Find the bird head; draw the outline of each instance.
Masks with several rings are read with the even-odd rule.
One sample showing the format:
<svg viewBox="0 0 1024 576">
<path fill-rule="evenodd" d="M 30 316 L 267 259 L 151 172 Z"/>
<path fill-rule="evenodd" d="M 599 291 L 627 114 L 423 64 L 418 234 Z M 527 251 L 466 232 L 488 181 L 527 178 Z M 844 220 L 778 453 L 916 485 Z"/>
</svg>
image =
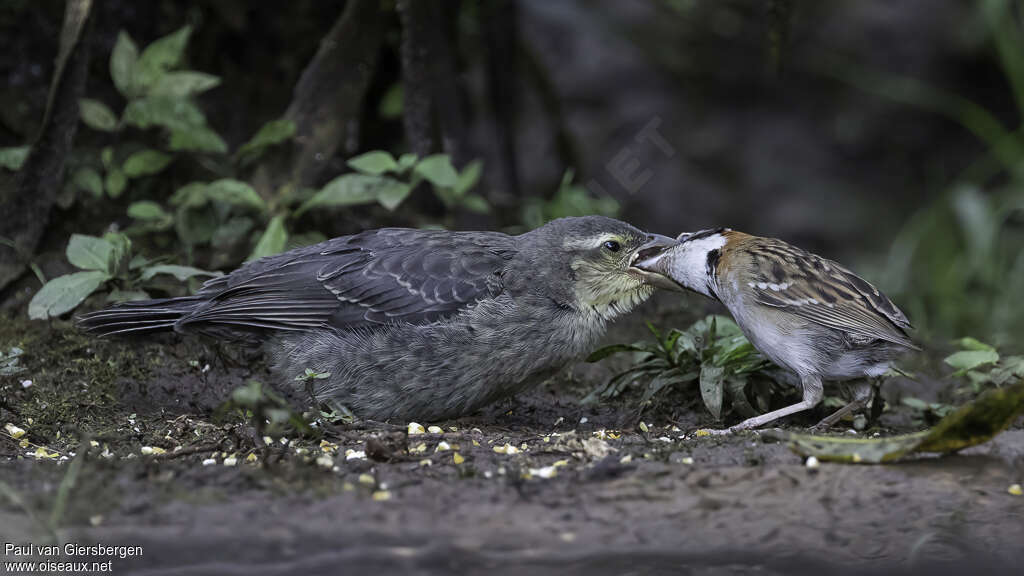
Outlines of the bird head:
<svg viewBox="0 0 1024 576">
<path fill-rule="evenodd" d="M 595 312 L 606 320 L 627 312 L 650 295 L 658 283 L 670 283 L 657 273 L 636 268 L 633 264 L 641 251 L 675 245 L 677 241 L 664 236 L 648 234 L 624 222 L 601 216 L 582 217 L 558 219 L 522 236 L 525 249 L 540 257 L 530 259 L 534 278 L 553 278 L 557 284 L 555 300 L 578 310 Z"/>
<path fill-rule="evenodd" d="M 722 248 L 727 244 L 731 229 L 720 228 L 680 234 L 674 246 L 651 248 L 640 252 L 633 266 L 639 269 L 657 275 L 659 282 L 667 280 L 678 290 L 680 288 L 689 289 L 714 298 L 718 266 Z"/>
</svg>

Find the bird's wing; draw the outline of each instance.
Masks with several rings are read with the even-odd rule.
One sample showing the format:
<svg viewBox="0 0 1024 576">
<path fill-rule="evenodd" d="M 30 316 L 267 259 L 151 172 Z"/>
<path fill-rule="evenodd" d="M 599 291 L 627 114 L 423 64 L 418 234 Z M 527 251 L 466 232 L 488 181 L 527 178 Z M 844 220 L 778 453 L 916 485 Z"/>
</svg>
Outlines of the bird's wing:
<svg viewBox="0 0 1024 576">
<path fill-rule="evenodd" d="M 511 237 L 495 233 L 460 233 L 406 229 L 381 229 L 336 239 L 255 261 L 226 276 L 208 281 L 196 296 L 206 296 L 209 301 L 182 321 L 182 325 L 201 331 L 215 326 L 226 327 L 286 330 L 332 327 L 342 329 L 393 322 L 422 324 L 448 318 L 481 300 L 498 295 L 503 290 L 500 274 L 514 252 Z"/>
<path fill-rule="evenodd" d="M 912 328 L 906 317 L 889 298 L 869 283 L 839 264 L 779 241 L 767 239 L 747 250 L 750 258 L 745 262 L 747 283 L 742 289 L 751 293 L 759 304 L 782 309 L 821 325 L 865 337 L 884 340 L 912 348 L 916 347 L 905 332 Z"/>
</svg>

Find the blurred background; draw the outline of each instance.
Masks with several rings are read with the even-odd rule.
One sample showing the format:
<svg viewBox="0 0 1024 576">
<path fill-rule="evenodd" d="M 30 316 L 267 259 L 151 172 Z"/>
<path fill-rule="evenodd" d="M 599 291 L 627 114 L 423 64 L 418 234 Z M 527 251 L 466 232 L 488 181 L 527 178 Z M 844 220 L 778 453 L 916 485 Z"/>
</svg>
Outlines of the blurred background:
<svg viewBox="0 0 1024 576">
<path fill-rule="evenodd" d="M 196 281 L 206 269 L 229 269 L 250 258 L 367 228 L 391 225 L 522 231 L 557 217 L 603 212 L 660 234 L 724 226 L 781 238 L 845 263 L 888 292 L 907 312 L 927 342 L 968 336 L 1017 351 L 1024 326 L 1024 131 L 1024 3 L 1009 0 L 807 1 L 790 0 L 476 1 L 299 0 L 284 4 L 221 0 L 132 2 L 108 1 L 7 0 L 0 7 L 0 236 L 0 286 L 5 314 L 63 315 L 93 292 L 113 301 L 180 290 L 160 278 Z M 106 237 L 102 265 L 65 252 L 72 234 Z M 28 305 L 42 283 L 69 273 L 82 274 L 48 301 Z"/>
</svg>

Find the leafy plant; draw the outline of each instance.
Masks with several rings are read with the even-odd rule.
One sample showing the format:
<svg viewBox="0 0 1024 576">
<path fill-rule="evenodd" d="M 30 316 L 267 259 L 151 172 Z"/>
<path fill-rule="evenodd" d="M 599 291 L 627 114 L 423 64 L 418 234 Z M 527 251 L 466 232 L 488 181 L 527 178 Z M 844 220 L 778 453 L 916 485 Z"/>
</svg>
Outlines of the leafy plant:
<svg viewBox="0 0 1024 576">
<path fill-rule="evenodd" d="M 1024 309 L 1018 296 L 1024 292 L 1024 229 L 1020 225 L 1024 216 L 1024 131 L 1016 124 L 1005 125 L 999 115 L 962 96 L 919 80 L 862 69 L 848 63 L 827 62 L 821 71 L 868 92 L 950 118 L 979 139 L 988 149 L 951 183 L 943 196 L 913 215 L 896 238 L 883 274 L 889 290 L 905 307 L 923 334 L 934 336 L 968 333 L 986 333 L 1001 347 L 1024 339 Z M 1009 0 L 985 0 L 977 4 L 979 17 L 985 24 L 1018 108 L 1018 115 L 1024 119 L 1024 32 Z"/>
<path fill-rule="evenodd" d="M 1001 356 L 997 350 L 992 346 L 973 338 L 967 337 L 956 342 L 961 349 L 945 358 L 944 363 L 958 370 L 953 375 L 966 377 L 971 386 L 970 391 L 978 393 L 987 388 L 1002 388 L 1024 377 L 1024 356 Z"/>
<path fill-rule="evenodd" d="M 27 368 L 20 365 L 20 358 L 24 352 L 21 348 L 15 347 L 11 347 L 6 353 L 0 348 L 0 376 L 12 376 L 18 374 L 27 370 Z"/>
<path fill-rule="evenodd" d="M 34 296 L 29 304 L 28 312 L 31 319 L 45 319 L 62 315 L 74 309 L 91 294 L 109 285 L 115 286 L 108 295 L 108 300 L 117 301 L 149 298 L 147 289 L 159 286 L 160 276 L 171 275 L 180 282 L 199 276 L 219 276 L 221 272 L 211 272 L 192 267 L 159 263 L 131 253 L 131 241 L 125 234 L 110 233 L 101 238 L 77 234 L 71 236 L 66 251 L 67 261 L 81 270 L 49 280 Z"/>
<path fill-rule="evenodd" d="M 285 399 L 258 381 L 252 380 L 246 385 L 235 389 L 231 394 L 231 398 L 217 410 L 222 415 L 233 412 L 243 417 L 251 423 L 259 437 L 267 436 L 277 438 L 292 433 L 315 436 L 316 432 L 303 415 L 292 409 Z"/>
<path fill-rule="evenodd" d="M 995 347 L 971 337 L 964 337 L 955 342 L 959 349 L 945 358 L 944 362 L 955 370 L 953 377 L 967 379 L 967 385 L 958 387 L 952 391 L 953 396 L 968 396 L 973 397 L 989 389 L 1001 389 L 1011 385 L 1024 377 L 1024 356 L 1002 356 Z M 905 397 L 900 401 L 915 412 L 917 419 L 928 424 L 933 424 L 955 410 L 956 406 L 947 402 L 927 402 L 915 397 Z"/>
<path fill-rule="evenodd" d="M 770 364 L 746 339 L 735 322 L 724 316 L 711 315 L 695 323 L 684 331 L 673 329 L 663 336 L 650 322 L 648 327 L 655 339 L 628 344 L 611 345 L 600 349 L 590 355 L 587 362 L 596 362 L 619 353 L 633 353 L 635 362 L 626 370 L 615 375 L 602 386 L 591 393 L 584 401 L 590 402 L 619 395 L 625 388 L 635 382 L 645 382 L 640 402 L 642 409 L 654 396 L 667 387 L 698 382 L 702 400 L 715 419 L 721 419 L 724 399 L 728 395 L 733 409 L 747 417 L 755 415 L 754 402 L 763 411 L 768 410 L 771 391 L 768 379 L 754 377 L 770 377 L 767 372 Z M 748 387 L 753 394 L 754 403 L 749 399 Z"/>
<path fill-rule="evenodd" d="M 389 210 L 395 210 L 421 182 L 429 183 L 434 193 L 449 210 L 464 209 L 479 213 L 487 213 L 491 208 L 483 197 L 471 192 L 479 181 L 482 170 L 482 162 L 478 160 L 470 163 L 460 172 L 455 169 L 448 155 L 441 154 L 431 155 L 420 159 L 414 153 L 403 154 L 397 160 L 387 151 L 371 151 L 349 159 L 347 163 L 355 172 L 341 175 L 331 181 L 298 208 L 295 215 L 299 216 L 312 208 L 325 206 L 340 207 L 377 203 Z"/>
<path fill-rule="evenodd" d="M 592 215 L 617 216 L 620 208 L 618 202 L 610 196 L 593 196 L 584 186 L 573 182 L 575 171 L 569 168 L 564 174 L 557 191 L 551 199 L 529 198 L 525 201 L 522 210 L 522 220 L 525 227 L 529 229 L 538 227 L 551 220 L 564 217 Z"/>
</svg>

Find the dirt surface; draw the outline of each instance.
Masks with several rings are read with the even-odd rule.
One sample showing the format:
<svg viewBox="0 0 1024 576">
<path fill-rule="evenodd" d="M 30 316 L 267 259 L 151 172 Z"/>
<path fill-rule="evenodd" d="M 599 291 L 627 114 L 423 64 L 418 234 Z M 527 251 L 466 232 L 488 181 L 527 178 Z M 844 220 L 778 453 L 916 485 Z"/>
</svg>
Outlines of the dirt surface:
<svg viewBox="0 0 1024 576">
<path fill-rule="evenodd" d="M 967 569 L 1009 574 L 1024 554 L 1024 497 L 1011 495 L 1007 487 L 1024 479 L 1024 431 L 1020 423 L 993 441 L 960 454 L 882 466 L 821 465 L 811 469 L 785 446 L 755 434 L 720 437 L 697 436 L 697 428 L 714 425 L 692 390 L 674 392 L 637 418 L 636 398 L 626 395 L 599 406 L 581 406 L 579 399 L 610 374 L 607 365 L 581 365 L 559 380 L 475 415 L 451 422 L 421 422 L 442 431 L 408 435 L 407 423 L 323 424 L 321 434 L 265 444 L 241 412 L 217 410 L 233 389 L 252 379 L 271 381 L 259 362 L 236 351 L 176 337 L 96 342 L 80 336 L 68 323 L 28 323 L 13 318 L 0 327 L 0 348 L 22 347 L 25 372 L 0 379 L 0 423 L 12 422 L 27 432 L 19 441 L 0 433 L 0 476 L 9 498 L 0 498 L 0 542 L 42 544 L 54 541 L 142 547 L 142 557 L 35 557 L 41 561 L 111 560 L 114 574 L 449 574 L 706 574 L 935 573 L 936 562 L 952 574 Z M 678 305 L 658 301 L 613 329 L 608 342 L 628 341 L 643 333 L 642 318 L 660 317 L 673 324 Z M 860 432 L 888 434 L 920 428 L 894 407 L 881 420 L 886 427 Z M 824 411 L 787 423 L 797 428 L 814 422 Z M 887 383 L 889 397 L 915 384 Z M 59 517 L 49 521 L 64 493 L 68 501 Z M 73 471 L 74 453 L 84 451 L 79 470 Z"/>
</svg>

